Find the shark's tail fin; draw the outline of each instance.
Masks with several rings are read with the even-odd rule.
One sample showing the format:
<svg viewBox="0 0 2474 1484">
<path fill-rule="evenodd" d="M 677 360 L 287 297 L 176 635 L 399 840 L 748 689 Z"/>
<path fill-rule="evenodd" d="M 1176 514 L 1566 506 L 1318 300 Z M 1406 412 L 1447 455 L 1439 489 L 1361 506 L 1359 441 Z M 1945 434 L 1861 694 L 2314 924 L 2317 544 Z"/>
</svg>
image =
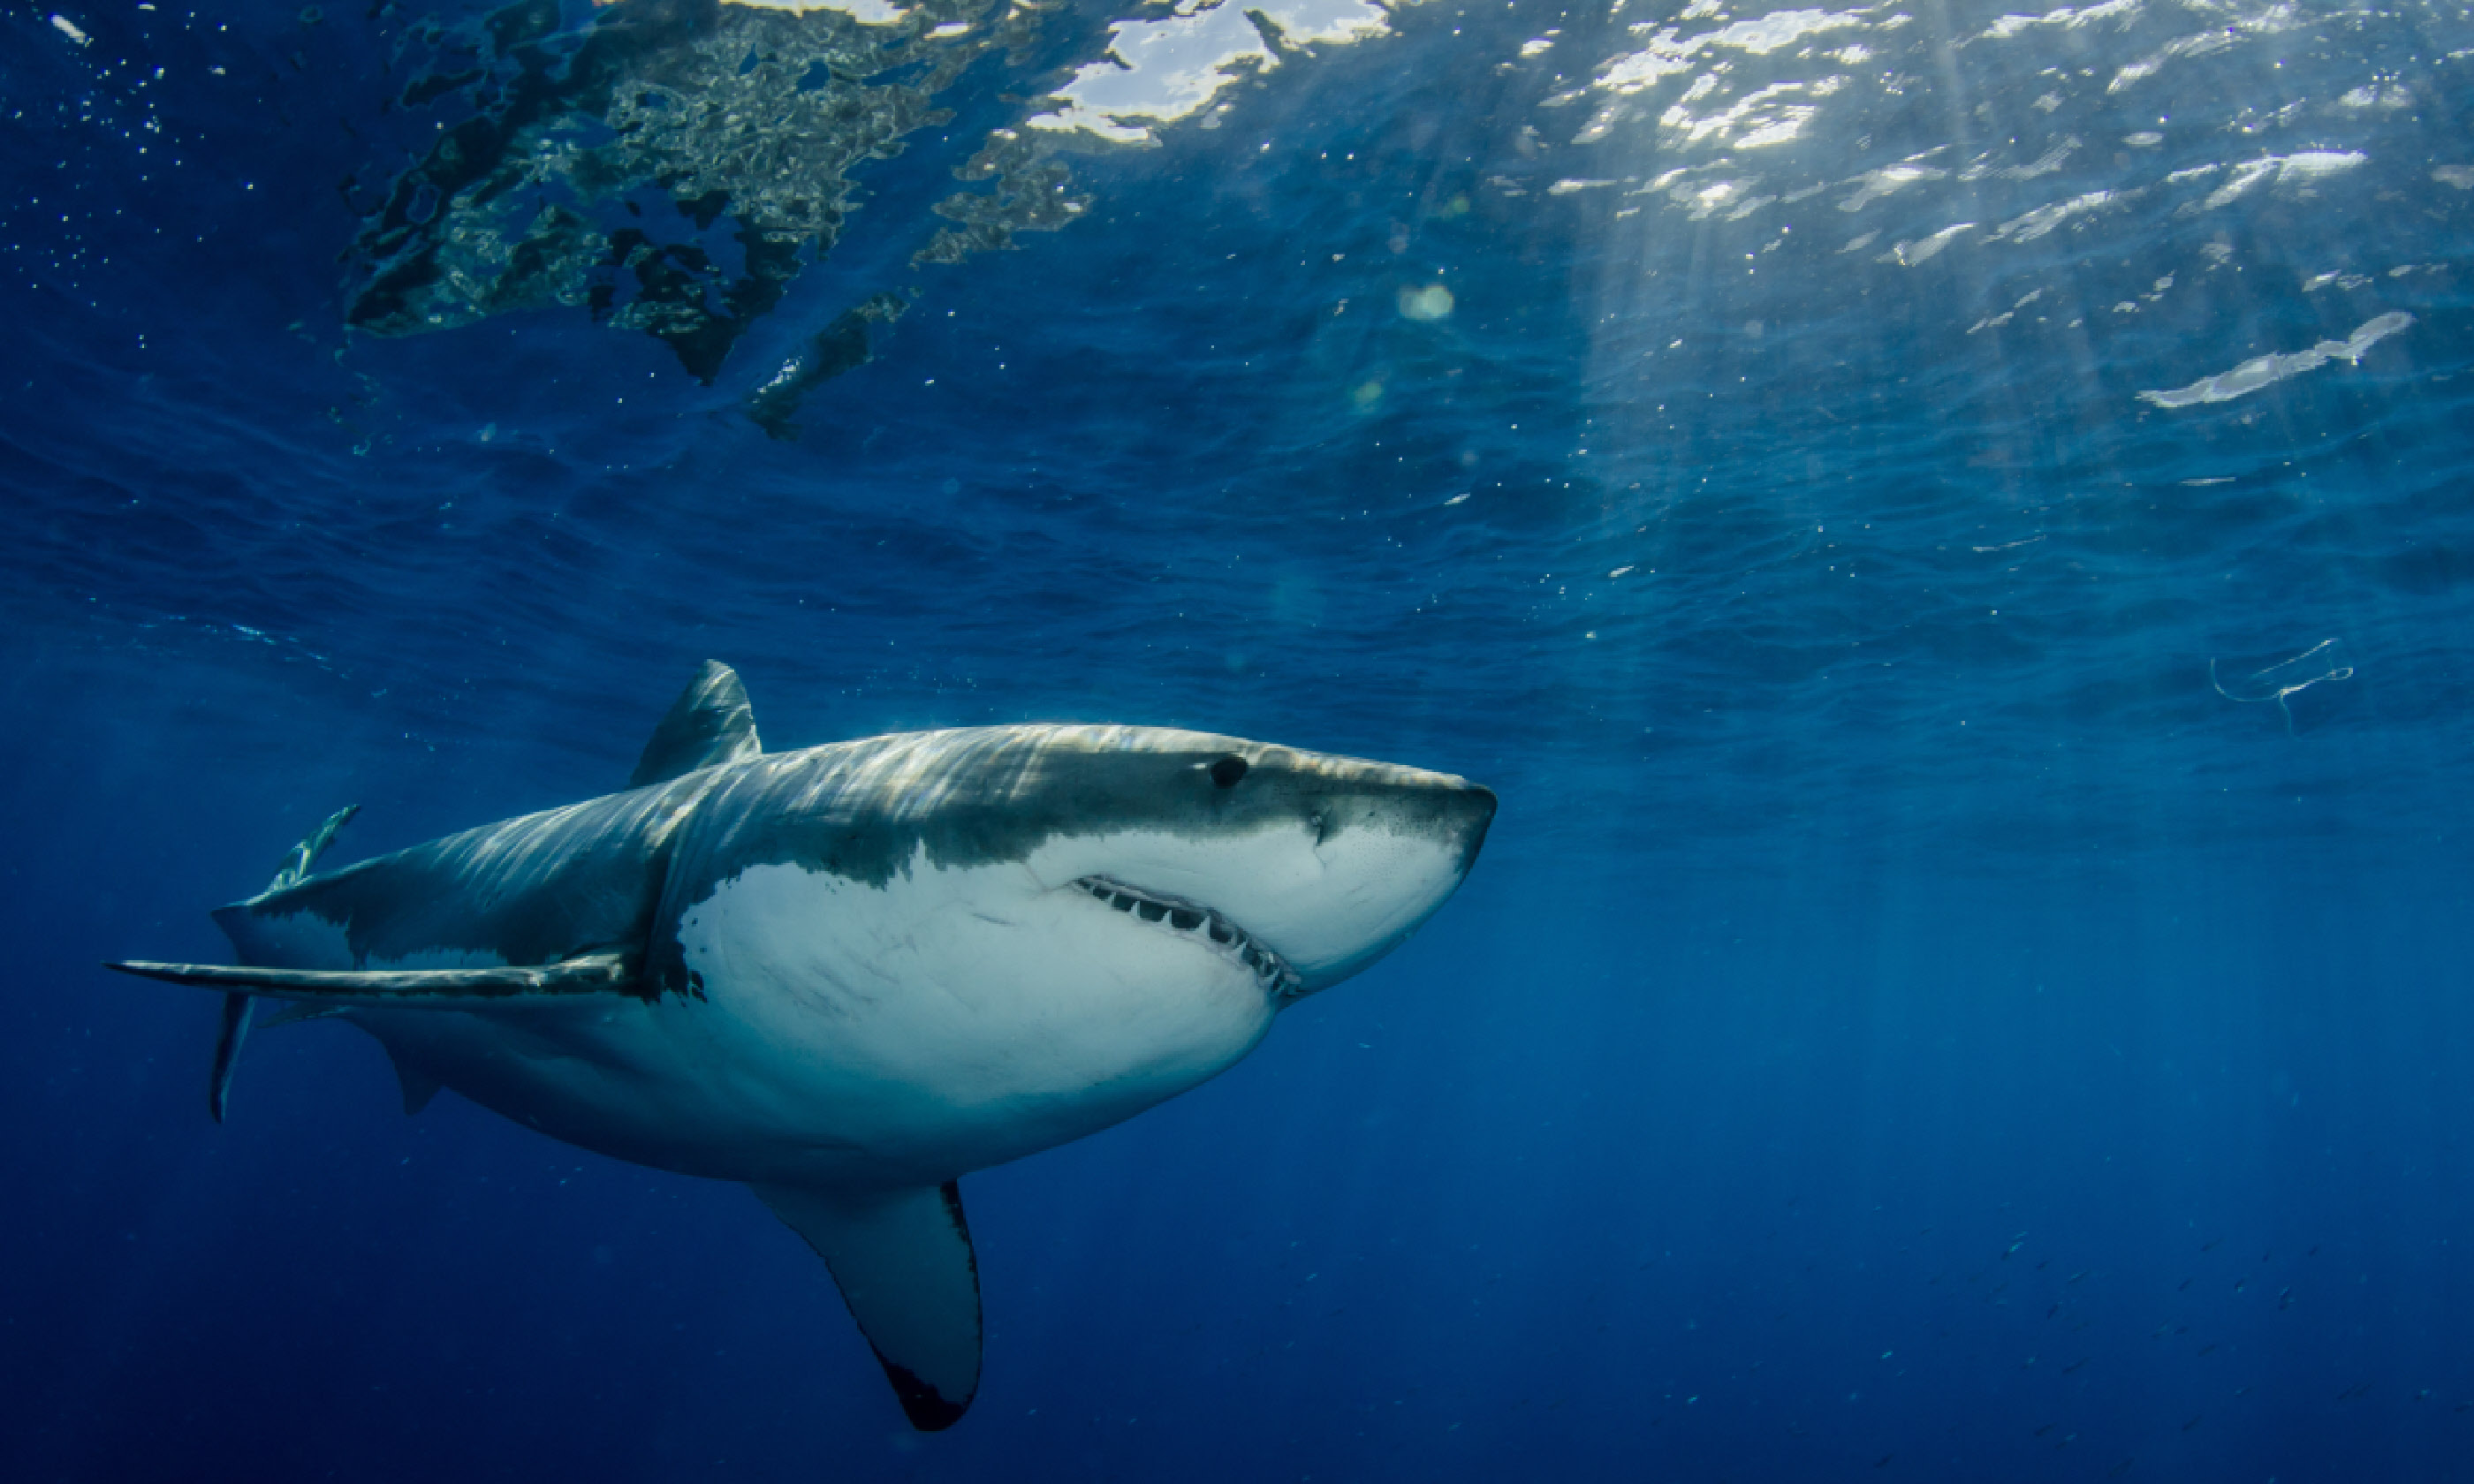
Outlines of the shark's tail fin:
<svg viewBox="0 0 2474 1484">
<path fill-rule="evenodd" d="M 225 995 L 210 1079 L 209 1110 L 214 1122 L 224 1122 L 230 1089 L 239 1054 L 251 1028 L 254 1001 L 249 993 L 234 992 Z M 356 815 L 359 805 L 352 803 L 334 812 L 289 852 L 267 889 L 270 893 L 294 886 L 306 877 L 341 828 Z"/>
</svg>

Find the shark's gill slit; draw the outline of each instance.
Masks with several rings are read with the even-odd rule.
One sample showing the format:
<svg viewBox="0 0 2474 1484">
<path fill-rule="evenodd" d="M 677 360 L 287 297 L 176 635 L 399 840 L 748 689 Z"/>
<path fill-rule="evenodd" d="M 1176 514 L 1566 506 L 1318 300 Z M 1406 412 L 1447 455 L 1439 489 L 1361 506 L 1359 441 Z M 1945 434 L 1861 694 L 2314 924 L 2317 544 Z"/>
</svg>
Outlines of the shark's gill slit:
<svg viewBox="0 0 2474 1484">
<path fill-rule="evenodd" d="M 1143 891 L 1100 875 L 1079 878 L 1072 884 L 1116 909 L 1183 933 L 1196 934 L 1234 957 L 1253 974 L 1264 991 L 1283 1000 L 1295 998 L 1302 992 L 1302 979 L 1277 952 L 1256 942 L 1242 928 L 1215 910 L 1179 898 Z"/>
</svg>

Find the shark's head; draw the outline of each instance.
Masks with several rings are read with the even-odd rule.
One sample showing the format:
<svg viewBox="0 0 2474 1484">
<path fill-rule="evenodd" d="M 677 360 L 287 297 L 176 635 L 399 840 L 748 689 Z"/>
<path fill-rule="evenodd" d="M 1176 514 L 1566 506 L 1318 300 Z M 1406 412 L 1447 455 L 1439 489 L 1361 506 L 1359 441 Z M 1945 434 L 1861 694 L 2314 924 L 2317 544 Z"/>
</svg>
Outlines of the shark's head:
<svg viewBox="0 0 2474 1484">
<path fill-rule="evenodd" d="M 1128 920 L 1125 930 L 1165 929 L 1191 934 L 1246 961 L 1283 1000 L 1319 991 L 1347 978 L 1395 947 L 1452 894 L 1477 856 L 1496 806 L 1492 791 L 1450 775 L 1213 735 L 1154 729 L 1048 729 L 1015 778 L 1027 813 L 1057 826 L 1024 860 L 1043 886 L 1077 888 Z"/>
<path fill-rule="evenodd" d="M 769 756 L 741 768 L 700 810 L 705 819 L 681 847 L 682 907 L 740 872 L 778 862 L 879 892 L 939 878 L 948 900 L 1030 889 L 1082 922 L 1099 907 L 1124 916 L 1105 932 L 1184 932 L 1247 963 L 1285 1000 L 1343 981 L 1396 945 L 1449 897 L 1473 863 L 1496 808 L 1492 791 L 1450 775 L 1205 733 L 1140 727 L 1022 726 L 897 735 Z"/>
<path fill-rule="evenodd" d="M 1347 978 L 1395 946 L 1452 894 L 1471 865 L 1494 813 L 1494 795 L 1455 777 L 1208 734 L 1145 728 L 1027 726 L 882 737 L 744 761 L 716 779 L 676 841 L 648 969 L 656 987 L 740 1021 L 797 1066 L 802 1090 L 779 1093 L 781 1106 L 834 1100 L 837 1124 L 878 1154 L 885 1179 L 976 1168 L 1086 1134 L 1196 1084 L 1246 1054 L 1284 1005 Z"/>
</svg>

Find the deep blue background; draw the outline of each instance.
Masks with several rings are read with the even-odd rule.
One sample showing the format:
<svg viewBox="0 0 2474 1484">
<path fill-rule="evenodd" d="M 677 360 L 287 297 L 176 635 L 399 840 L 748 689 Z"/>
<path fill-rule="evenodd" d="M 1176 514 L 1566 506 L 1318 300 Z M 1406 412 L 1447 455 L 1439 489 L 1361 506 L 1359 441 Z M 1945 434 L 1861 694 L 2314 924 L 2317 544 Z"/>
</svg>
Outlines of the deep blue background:
<svg viewBox="0 0 2474 1484">
<path fill-rule="evenodd" d="M 0 1465 L 12 1477 L 1424 1478 L 2474 1478 L 2467 867 L 2473 190 L 2466 24 L 2449 11 L 2147 11 L 1985 40 L 2000 7 L 1932 8 L 1859 34 L 1877 55 L 1798 141 L 1724 156 L 1657 125 L 1683 77 L 1601 144 L 1569 143 L 1601 97 L 1559 106 L 1645 18 L 1527 6 L 1402 11 L 1395 37 L 1291 60 L 1152 149 L 1072 156 L 1088 219 L 949 269 L 906 269 L 964 137 L 884 162 L 847 239 L 703 388 L 652 341 L 546 311 L 400 342 L 342 332 L 343 175 L 400 169 L 421 121 L 376 108 L 406 15 L 79 12 L 80 49 L 31 12 L 0 19 L 0 306 L 15 348 L 0 385 L 0 816 L 13 1030 L 1 1040 Z M 338 860 L 614 787 L 694 660 L 738 664 L 773 747 L 922 726 L 1065 718 L 1195 726 L 1465 772 L 1502 792 L 1497 830 L 1463 895 L 1389 962 L 1300 1008 L 1225 1078 L 1106 1135 L 965 1181 L 988 1305 L 987 1383 L 955 1432 L 911 1436 L 814 1259 L 743 1193 L 583 1157 L 447 1097 L 407 1121 L 377 1048 L 332 1024 L 255 1039 L 225 1128 L 203 1113 L 211 1003 L 103 974 L 104 957 L 217 958 L 208 907 L 249 893 L 329 807 L 365 804 Z M 833 314 L 886 285 L 919 292 L 867 364 L 810 398 L 796 443 L 765 440 L 740 401 Z M 2162 410 L 2138 399 L 2395 312 L 2416 323 L 2367 352 L 2220 404 Z M 1097 49 L 1109 11 L 1065 13 L 1024 78 L 973 73 L 956 130 L 983 129 Z M 2332 637 L 2351 670 L 2273 705 L 2215 688 Z M 1745 180 L 1782 200 L 1735 221 L 1638 189 L 1671 168 Z M 2245 162 L 2315 152 L 2364 159 L 2200 205 Z M 1848 211 L 1858 179 L 1911 158 L 1942 173 Z M 1977 228 L 1913 268 L 1880 254 L 1962 221 Z M 1732 89 L 1818 61 L 1735 53 Z M 1397 290 L 1443 281 L 1450 317 L 1403 318 Z M 2003 225 L 2107 192 L 2048 234 Z"/>
</svg>

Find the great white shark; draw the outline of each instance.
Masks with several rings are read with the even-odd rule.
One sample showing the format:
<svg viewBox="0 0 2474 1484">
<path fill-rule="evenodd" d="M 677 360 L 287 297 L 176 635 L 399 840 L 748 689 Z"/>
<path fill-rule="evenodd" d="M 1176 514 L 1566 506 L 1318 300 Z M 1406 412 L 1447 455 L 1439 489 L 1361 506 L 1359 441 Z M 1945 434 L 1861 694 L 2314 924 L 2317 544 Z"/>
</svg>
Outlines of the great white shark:
<svg viewBox="0 0 2474 1484">
<path fill-rule="evenodd" d="M 220 1120 L 255 995 L 296 1002 L 280 1020 L 338 1016 L 371 1033 L 391 1056 L 410 1113 L 443 1087 L 569 1143 L 651 1167 L 745 1184 L 823 1258 L 916 1428 L 951 1426 L 977 1393 L 982 1305 L 958 1178 L 1104 1129 L 1213 1077 L 1257 1045 L 1282 1008 L 1355 974 L 1398 945 L 1452 894 L 1473 863 L 1497 805 L 1492 792 L 1453 776 L 1204 733 L 1141 727 L 1030 725 L 898 734 L 765 754 L 740 678 L 709 660 L 656 730 L 625 791 L 467 831 L 321 874 L 312 870 L 350 808 L 301 843 L 266 892 L 215 912 L 240 961 L 232 966 L 125 962 L 109 968 L 227 993 L 210 1098 Z"/>
</svg>

